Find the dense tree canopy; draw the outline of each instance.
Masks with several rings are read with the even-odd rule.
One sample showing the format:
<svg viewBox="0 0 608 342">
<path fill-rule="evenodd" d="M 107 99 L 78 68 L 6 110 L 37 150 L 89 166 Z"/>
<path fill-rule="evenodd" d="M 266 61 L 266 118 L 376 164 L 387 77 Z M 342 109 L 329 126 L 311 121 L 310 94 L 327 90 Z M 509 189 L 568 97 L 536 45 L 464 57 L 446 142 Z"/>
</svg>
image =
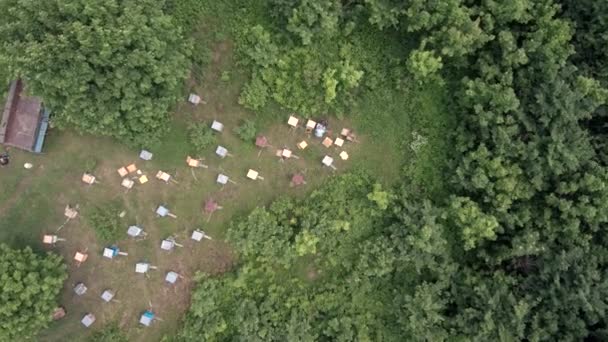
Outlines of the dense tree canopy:
<svg viewBox="0 0 608 342">
<path fill-rule="evenodd" d="M 31 92 L 44 98 L 45 103 L 54 111 L 53 123 L 62 127 L 74 127 L 83 132 L 112 136 L 131 143 L 146 144 L 164 132 L 168 120 L 168 110 L 175 102 L 187 70 L 186 54 L 188 50 L 180 31 L 168 15 L 163 14 L 163 1 L 145 0 L 141 1 L 123 0 L 32 1 L 2 0 L 0 4 L 0 53 L 6 58 L 13 73 L 26 79 Z"/>
<path fill-rule="evenodd" d="M 603 232 L 608 223 L 608 174 L 606 153 L 605 104 L 607 97 L 603 40 L 607 7 L 597 2 L 562 1 L 563 7 L 551 0 L 485 1 L 347 1 L 277 1 L 273 22 L 248 26 L 242 55 L 253 74 L 243 94 L 263 105 L 270 98 L 291 109 L 336 110 L 349 102 L 353 92 L 332 82 L 323 82 L 328 63 L 361 46 L 360 37 L 399 36 L 405 47 L 400 61 L 378 60 L 390 67 L 375 66 L 369 59 L 376 51 L 351 54 L 347 64 L 359 71 L 356 84 L 372 89 L 379 79 L 402 78 L 403 83 L 442 79 L 458 101 L 452 111 L 462 121 L 456 136 L 458 154 L 453 157 L 452 195 L 432 204 L 423 192 L 411 192 L 411 188 L 384 190 L 365 176 L 353 174 L 332 181 L 305 201 L 281 200 L 266 209 L 258 208 L 245 220 L 234 224 L 227 233 L 243 260 L 237 271 L 222 278 L 202 276 L 181 336 L 184 340 L 199 333 L 216 340 L 367 340 L 581 340 L 587 338 L 607 338 L 606 312 L 608 293 L 608 242 Z M 307 82 L 301 80 L 316 80 L 310 92 L 287 99 L 280 95 L 286 85 L 296 90 Z M 309 64 L 315 72 L 296 73 L 290 66 L 290 54 L 301 54 L 297 69 Z M 323 57 L 316 52 L 327 38 L 341 49 L 323 49 Z M 287 83 L 274 76 L 281 75 L 317 75 L 313 78 L 295 76 Z M 307 104 L 328 103 L 317 108 Z"/>
<path fill-rule="evenodd" d="M 56 300 L 67 274 L 61 257 L 53 254 L 42 256 L 35 254 L 30 248 L 20 249 L 12 249 L 0 243 L 0 340 L 26 340 L 35 336 L 39 330 L 45 327 L 51 321 L 52 313 L 56 306 Z"/>
</svg>

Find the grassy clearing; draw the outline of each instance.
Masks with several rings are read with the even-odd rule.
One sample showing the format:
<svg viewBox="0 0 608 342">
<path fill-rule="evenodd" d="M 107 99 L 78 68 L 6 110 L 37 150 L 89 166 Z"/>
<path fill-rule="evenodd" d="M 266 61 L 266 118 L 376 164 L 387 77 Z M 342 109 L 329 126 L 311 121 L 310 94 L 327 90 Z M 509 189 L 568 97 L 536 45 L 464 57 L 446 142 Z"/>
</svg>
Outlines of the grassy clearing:
<svg viewBox="0 0 608 342">
<path fill-rule="evenodd" d="M 344 126 L 357 128 L 361 143 L 346 145 L 351 158 L 348 162 L 340 162 L 335 148 L 325 149 L 314 139 L 307 151 L 297 151 L 294 144 L 306 137 L 302 132 L 292 133 L 284 123 L 288 112 L 273 104 L 257 112 L 245 111 L 236 100 L 248 75 L 236 64 L 231 26 L 239 22 L 263 20 L 264 1 L 246 3 L 254 11 L 243 11 L 243 3 L 184 1 L 180 10 L 183 15 L 203 20 L 191 27 L 197 48 L 191 81 L 185 86 L 185 93 L 195 91 L 209 103 L 195 107 L 183 102 L 177 105 L 170 132 L 162 142 L 148 148 L 156 155 L 150 163 L 137 160 L 138 152 L 108 139 L 55 131 L 50 132 L 44 154 L 39 156 L 13 151 L 11 166 L 0 170 L 0 181 L 4 190 L 0 194 L 0 238 L 14 246 L 30 245 L 39 250 L 49 249 L 40 245 L 41 234 L 54 231 L 64 221 L 62 213 L 66 204 L 80 204 L 83 215 L 94 205 L 112 200 L 123 201 L 127 216 L 123 219 L 124 231 L 131 224 L 139 224 L 150 234 L 147 240 L 136 242 L 125 239 L 116 244 L 131 255 L 123 259 L 111 260 L 101 258 L 102 246 L 82 216 L 65 227 L 59 234 L 69 240 L 54 248 L 68 260 L 70 275 L 59 302 L 68 309 L 68 316 L 53 325 L 38 338 L 42 341 L 82 340 L 92 332 L 84 329 L 78 321 L 89 310 L 97 315 L 96 329 L 110 322 L 117 322 L 133 341 L 154 340 L 177 329 L 180 317 L 188 307 L 193 273 L 198 270 L 213 273 L 225 272 L 231 268 L 234 258 L 230 249 L 222 240 L 229 221 L 245 215 L 256 206 L 268 204 L 279 196 L 304 196 L 332 173 L 321 166 L 320 160 L 326 152 L 335 157 L 339 173 L 353 167 L 364 168 L 386 183 L 395 182 L 404 171 L 409 174 L 417 187 L 425 186 L 438 195 L 443 187 L 442 178 L 450 143 L 446 138 L 453 124 L 447 114 L 444 89 L 438 86 L 408 92 L 383 88 L 365 94 L 343 121 L 330 119 L 330 126 L 335 132 Z M 209 121 L 217 119 L 226 124 L 226 131 L 217 140 L 235 156 L 221 160 L 213 153 L 215 146 L 198 156 L 205 158 L 211 170 L 195 170 L 196 180 L 185 163 L 185 157 L 192 152 L 188 142 L 187 125 L 193 121 Z M 291 147 L 302 159 L 279 163 L 271 150 L 263 152 L 260 157 L 252 142 L 244 142 L 231 131 L 246 119 L 251 119 L 276 148 Z M 125 193 L 115 169 L 135 161 L 151 179 L 149 183 Z M 136 319 L 151 304 L 163 321 L 147 329 L 139 327 Z M 209 223 L 201 211 L 202 203 L 211 196 L 225 207 L 213 215 Z M 145 259 L 160 268 L 147 279 L 134 273 L 134 263 Z M 169 254 L 159 249 L 160 240 L 171 234 L 186 246 Z M 87 165 L 97 164 L 93 171 L 102 183 L 89 187 L 82 185 L 80 178 Z M 416 154 L 409 147 L 412 131 L 416 131 L 428 138 L 428 144 Z M 289 188 L 289 175 L 297 171 L 305 171 L 308 183 L 304 188 Z M 193 228 L 201 228 L 216 239 L 212 242 L 194 243 L 188 239 Z M 153 209 L 162 202 L 178 215 L 178 220 L 156 218 Z M 173 287 L 165 286 L 163 279 L 167 270 L 174 270 L 187 277 Z M 98 296 L 106 287 L 116 290 L 119 303 L 103 304 Z M 89 260 L 78 269 L 72 262 L 74 251 L 89 248 Z M 238 183 L 221 189 L 214 181 L 219 171 L 226 173 Z M 164 184 L 152 177 L 160 169 L 174 176 L 179 184 Z M 77 281 L 89 285 L 89 293 L 77 299 L 71 289 Z M 247 180 L 244 175 L 249 168 L 257 169 L 266 180 L 258 182 Z M 25 161 L 35 163 L 35 169 L 26 170 L 21 167 Z M 311 270 L 303 263 L 301 273 L 308 274 Z M 187 6 L 199 6 L 200 10 L 189 12 Z"/>
<path fill-rule="evenodd" d="M 155 155 L 151 162 L 137 161 L 137 152 L 109 139 L 78 135 L 70 132 L 50 131 L 44 155 L 37 156 L 12 150 L 12 161 L 8 168 L 0 169 L 0 183 L 12 190 L 3 194 L 0 203 L 0 238 L 14 246 L 31 245 L 41 251 L 49 249 L 40 244 L 40 235 L 53 231 L 64 222 L 63 209 L 66 204 L 80 204 L 82 215 L 60 231 L 59 235 L 69 240 L 53 248 L 65 257 L 69 265 L 70 277 L 66 283 L 59 302 L 67 308 L 68 316 L 40 335 L 40 341 L 82 340 L 92 332 L 80 327 L 79 319 L 88 311 L 97 315 L 96 329 L 109 322 L 117 322 L 132 340 L 154 340 L 176 329 L 181 315 L 188 306 L 193 273 L 197 270 L 214 273 L 227 271 L 232 266 L 233 258 L 230 248 L 221 241 L 226 227 L 232 219 L 246 214 L 256 206 L 268 204 L 279 196 L 303 196 L 333 173 L 320 165 L 320 158 L 327 153 L 334 157 L 340 172 L 350 168 L 360 155 L 371 155 L 373 143 L 349 144 L 345 148 L 351 156 L 351 162 L 341 162 L 337 155 L 340 150 L 322 147 L 319 140 L 310 139 L 311 147 L 298 153 L 295 143 L 307 137 L 302 131 L 292 133 L 283 122 L 272 124 L 270 120 L 244 110 L 238 105 L 239 75 L 234 72 L 231 82 L 220 81 L 222 71 L 233 70 L 230 42 L 219 42 L 213 52 L 216 56 L 207 69 L 203 86 L 190 85 L 209 102 L 196 108 L 183 102 L 176 109 L 175 119 L 165 141 L 149 148 Z M 122 202 L 128 215 L 121 221 L 125 231 L 128 225 L 138 223 L 149 233 L 148 239 L 136 242 L 124 238 L 116 244 L 130 256 L 111 261 L 100 257 L 103 247 L 84 217 L 96 205 L 111 200 Z M 217 141 L 235 156 L 222 160 L 214 154 L 215 146 L 198 156 L 205 158 L 211 169 L 195 170 L 197 181 L 185 163 L 185 157 L 191 152 L 187 136 L 187 123 L 194 120 L 209 122 L 213 119 L 221 120 L 227 128 Z M 257 125 L 275 147 L 290 146 L 301 159 L 279 163 L 272 149 L 264 151 L 259 157 L 257 148 L 234 135 L 231 129 L 250 117 L 255 117 Z M 149 183 L 126 192 L 121 186 L 116 169 L 135 161 L 151 179 Z M 163 321 L 146 330 L 138 326 L 137 318 L 151 304 Z M 225 208 L 215 213 L 209 222 L 201 210 L 203 202 L 212 196 Z M 159 267 L 159 271 L 152 271 L 149 279 L 134 273 L 134 264 L 141 259 Z M 160 240 L 174 235 L 185 247 L 170 253 L 159 250 Z M 305 171 L 308 183 L 304 188 L 289 188 L 289 175 L 297 171 Z M 189 240 L 189 233 L 196 228 L 201 228 L 216 239 L 212 242 L 194 243 Z M 179 217 L 175 220 L 155 218 L 154 208 L 163 202 Z M 187 278 L 173 287 L 163 284 L 164 273 L 170 270 L 177 271 Z M 80 182 L 81 173 L 94 166 L 93 172 L 101 183 L 88 187 Z M 99 295 L 106 287 L 115 290 L 120 303 L 102 304 Z M 219 171 L 226 173 L 239 184 L 222 188 L 214 182 Z M 79 268 L 71 261 L 75 251 L 88 248 L 89 260 Z M 153 178 L 159 169 L 172 174 L 179 183 L 164 184 Z M 88 294 L 77 298 L 71 290 L 76 282 L 84 282 L 89 288 Z M 257 169 L 266 180 L 257 182 L 246 179 L 245 174 L 249 168 Z M 36 166 L 31 171 L 21 168 L 24 162 L 31 162 Z M 330 119 L 331 127 L 340 127 L 344 124 Z M 400 165 L 394 164 L 392 173 L 398 171 Z"/>
<path fill-rule="evenodd" d="M 446 177 L 447 163 L 453 150 L 451 139 L 457 118 L 451 116 L 447 103 L 446 89 L 437 84 L 411 90 L 394 90 L 380 89 L 368 92 L 354 111 L 354 125 L 362 131 L 373 138 L 376 151 L 372 150 L 365 160 L 364 166 L 388 182 L 404 175 L 412 182 L 408 185 L 417 191 L 423 191 L 437 198 L 441 198 L 447 191 Z M 414 133 L 420 135 L 425 142 L 419 149 L 411 148 L 415 138 Z M 398 164 L 403 166 L 399 173 L 392 174 L 395 170 L 388 164 Z"/>
</svg>

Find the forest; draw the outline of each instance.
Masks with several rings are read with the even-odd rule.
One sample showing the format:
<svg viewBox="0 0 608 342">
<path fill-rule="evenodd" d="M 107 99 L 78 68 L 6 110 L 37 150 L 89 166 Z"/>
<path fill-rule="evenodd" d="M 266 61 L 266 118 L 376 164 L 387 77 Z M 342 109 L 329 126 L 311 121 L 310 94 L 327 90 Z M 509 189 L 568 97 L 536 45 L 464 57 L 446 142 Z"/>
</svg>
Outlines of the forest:
<svg viewBox="0 0 608 342">
<path fill-rule="evenodd" d="M 162 341 L 553 341 L 608 340 L 608 228 L 608 2 L 589 0 L 349 0 L 226 0 L 108 1 L 94 0 L 30 2 L 0 0 L 0 12 L 9 14 L 0 25 L 0 66 L 6 65 L 10 75 L 21 75 L 57 109 L 57 126 L 81 132 L 109 136 L 131 146 L 143 146 L 159 139 L 185 78 L 200 78 L 212 56 L 205 44 L 219 38 L 233 41 L 237 69 L 245 76 L 237 102 L 266 121 L 278 120 L 276 112 L 316 113 L 345 119 L 372 106 L 362 121 L 371 133 L 389 132 L 396 135 L 393 149 L 417 151 L 417 138 L 400 135 L 400 116 L 415 110 L 417 97 L 428 93 L 447 105 L 441 116 L 424 118 L 433 125 L 442 125 L 441 136 L 428 136 L 428 161 L 404 160 L 399 178 L 389 185 L 362 167 L 331 178 L 302 198 L 284 197 L 233 219 L 226 229 L 226 240 L 239 257 L 231 271 L 218 274 L 198 273 L 189 308 L 175 334 L 166 334 Z M 41 329 L 45 324 L 29 321 L 29 308 L 23 320 L 11 319 L 12 327 Z M 115 59 L 110 52 L 128 49 L 137 44 L 138 58 Z M 55 282 L 62 282 L 64 269 L 54 258 Z M 116 326 L 108 336 L 96 335 L 98 341 L 122 338 Z M 381 104 L 393 104 L 399 116 L 383 114 Z M 13 335 L 3 321 L 0 325 L 0 340 Z M 66 17 L 78 18 L 79 25 L 65 25 Z M 1 308 L 0 318 L 18 315 Z M 80 61 L 71 68 L 62 67 L 72 60 Z M 13 299 L 0 296 L 2 306 Z M 32 27 L 47 21 L 45 29 Z M 124 10 L 128 16 L 114 16 Z"/>
<path fill-rule="evenodd" d="M 347 112 L 364 94 L 385 87 L 397 89 L 445 84 L 459 124 L 453 135 L 455 150 L 446 163 L 451 170 L 438 199 L 427 185 L 409 177 L 405 167 L 400 186 L 385 188 L 361 171 L 335 179 L 303 201 L 286 199 L 256 210 L 228 228 L 228 239 L 240 253 L 240 265 L 233 273 L 219 277 L 203 275 L 178 340 L 188 341 L 203 335 L 205 340 L 376 341 L 427 340 L 603 340 L 607 338 L 606 313 L 607 218 L 606 99 L 606 43 L 608 5 L 594 1 L 416 1 L 274 1 L 260 7 L 258 20 L 235 19 L 242 62 L 251 72 L 241 96 L 241 104 L 256 109 L 271 101 L 297 111 Z M 305 266 L 308 279 L 295 278 L 293 270 Z M 263 16 L 272 7 L 272 16 Z"/>
</svg>

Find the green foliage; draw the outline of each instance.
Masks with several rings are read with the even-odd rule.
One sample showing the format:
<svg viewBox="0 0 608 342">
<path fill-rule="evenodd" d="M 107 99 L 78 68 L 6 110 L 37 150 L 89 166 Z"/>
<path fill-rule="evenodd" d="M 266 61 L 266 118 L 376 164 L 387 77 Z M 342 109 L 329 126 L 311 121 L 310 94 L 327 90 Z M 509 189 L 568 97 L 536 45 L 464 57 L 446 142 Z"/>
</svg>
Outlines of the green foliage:
<svg viewBox="0 0 608 342">
<path fill-rule="evenodd" d="M 250 81 L 244 87 L 239 102 L 249 108 L 258 109 L 266 105 L 271 98 L 285 108 L 305 112 L 321 112 L 331 109 L 342 110 L 347 103 L 351 101 L 351 94 L 359 85 L 364 73 L 357 58 L 353 52 L 353 46 L 348 40 L 342 39 L 341 34 L 348 35 L 355 23 L 343 21 L 340 17 L 340 6 L 338 1 L 317 2 L 308 1 L 297 4 L 289 1 L 273 1 L 279 17 L 289 35 L 275 34 L 267 27 L 259 25 L 243 28 L 238 32 L 239 42 L 238 46 L 240 59 L 251 71 Z M 292 35 L 298 37 L 299 43 L 292 41 Z"/>
<path fill-rule="evenodd" d="M 242 140 L 246 142 L 250 142 L 254 140 L 257 134 L 257 130 L 255 122 L 251 120 L 246 120 L 239 126 L 234 128 L 234 133 Z"/>
<path fill-rule="evenodd" d="M 366 198 L 375 188 L 369 177 L 359 174 L 349 174 L 332 179 L 320 190 L 314 192 L 304 201 L 285 199 L 275 202 L 269 209 L 257 208 L 246 219 L 231 225 L 227 237 L 236 247 L 241 257 L 242 267 L 234 273 L 220 278 L 205 276 L 199 277 L 199 286 L 193 295 L 192 307 L 186 318 L 178 339 L 186 341 L 200 335 L 207 340 L 246 340 L 261 341 L 304 340 L 392 340 L 396 329 L 388 323 L 395 313 L 386 311 L 377 304 L 387 302 L 390 294 L 380 291 L 381 285 L 372 279 L 390 273 L 394 266 L 393 245 L 383 235 L 388 232 L 379 230 L 380 211 L 375 202 Z M 309 260 L 313 270 L 307 272 L 305 280 L 297 274 L 292 273 L 302 261 Z M 315 282 L 314 286 L 307 286 L 308 281 Z"/>
<path fill-rule="evenodd" d="M 103 329 L 95 331 L 91 337 L 89 342 L 128 342 L 127 336 L 122 332 L 116 323 L 112 323 L 103 327 Z"/>
<path fill-rule="evenodd" d="M 204 8 L 202 5 L 200 0 L 165 0 L 165 11 L 172 16 L 174 21 L 181 26 L 183 32 L 188 33 L 194 31 L 200 23 Z"/>
<path fill-rule="evenodd" d="M 369 179 L 352 175 L 338 177 L 303 201 L 283 200 L 256 210 L 245 220 L 232 224 L 227 235 L 241 257 L 242 267 L 224 278 L 202 278 L 181 336 L 185 340 L 201 335 L 210 340 L 467 340 L 579 340 L 604 335 L 607 291 L 608 241 L 602 232 L 608 221 L 608 173 L 605 150 L 600 143 L 605 137 L 606 80 L 601 77 L 605 64 L 603 39 L 605 12 L 604 4 L 563 0 L 563 13 L 554 1 L 391 1 L 369 0 L 359 3 L 275 0 L 272 21 L 243 26 L 238 44 L 245 65 L 251 69 L 258 109 L 271 98 L 284 107 L 301 111 L 335 111 L 349 107 L 356 90 L 376 90 L 378 109 L 364 123 L 382 134 L 395 133 L 409 120 L 433 120 L 421 115 L 415 118 L 405 115 L 426 99 L 402 102 L 391 98 L 416 94 L 412 88 L 444 90 L 455 98 L 446 115 L 460 122 L 454 146 L 441 146 L 454 152 L 450 171 L 438 174 L 453 186 L 450 196 L 437 196 L 430 202 L 420 184 L 421 173 L 437 173 L 432 162 L 421 160 L 428 150 L 437 149 L 437 137 L 429 136 L 426 145 L 408 135 L 400 142 L 417 150 L 404 178 L 406 188 L 384 190 Z M 394 49 L 401 58 L 394 61 L 395 54 L 369 49 L 366 35 L 379 40 L 392 35 L 396 37 L 385 49 Z M 420 84 L 413 88 L 405 70 Z M 560 16 L 565 13 L 576 25 Z"/>
<path fill-rule="evenodd" d="M 565 16 L 572 20 L 575 29 L 572 43 L 575 49 L 575 53 L 572 58 L 574 64 L 586 75 L 595 79 L 587 81 L 588 85 L 597 82 L 606 87 L 608 83 L 608 49 L 604 41 L 608 35 L 608 6 L 607 2 L 582 0 L 583 1 L 561 0 Z M 600 158 L 601 165 L 608 166 L 608 112 L 604 105 L 592 113 L 592 117 L 585 123 L 592 136 L 592 143 Z"/>
<path fill-rule="evenodd" d="M 66 268 L 61 257 L 50 253 L 44 256 L 35 254 L 29 247 L 19 250 L 10 248 L 4 244 L 0 244 L 0 340 L 6 341 L 15 340 L 28 340 L 34 337 L 41 329 L 46 327 L 51 320 L 52 313 L 57 305 L 56 301 L 59 293 L 67 276 Z"/>
<path fill-rule="evenodd" d="M 112 201 L 93 207 L 85 212 L 85 216 L 90 226 L 94 229 L 98 239 L 104 243 L 113 243 L 120 239 L 124 223 L 122 223 L 119 216 L 123 209 L 119 201 Z"/>
<path fill-rule="evenodd" d="M 206 149 L 216 143 L 217 139 L 215 135 L 210 127 L 207 123 L 203 122 L 199 122 L 197 123 L 193 123 L 188 126 L 188 137 L 194 153 L 202 153 Z"/>
<path fill-rule="evenodd" d="M 467 198 L 456 197 L 452 199 L 450 205 L 451 215 L 455 225 L 459 230 L 464 240 L 464 249 L 469 250 L 477 246 L 482 241 L 487 239 L 492 240 L 496 240 L 496 231 L 498 227 L 498 223 L 495 217 L 483 213 L 476 203 Z"/>
<path fill-rule="evenodd" d="M 391 202 L 391 194 L 388 192 L 382 189 L 382 184 L 376 183 L 373 187 L 373 191 L 368 194 L 367 197 L 370 200 L 376 203 L 381 210 L 386 210 Z"/>
<path fill-rule="evenodd" d="M 424 82 L 428 78 L 434 76 L 443 66 L 441 57 L 435 56 L 433 52 L 429 51 L 424 51 L 414 50 L 408 59 L 407 64 L 408 70 L 413 74 L 415 79 L 420 83 Z"/>
<path fill-rule="evenodd" d="M 265 106 L 269 99 L 269 91 L 268 87 L 259 75 L 254 74 L 249 82 L 245 84 L 243 89 L 238 100 L 240 104 L 250 109 L 256 110 L 261 108 Z"/>
<path fill-rule="evenodd" d="M 168 120 L 168 111 L 176 101 L 187 71 L 186 57 L 190 48 L 171 18 L 163 13 L 164 1 L 143 0 L 133 1 L 78 0 L 67 3 L 57 0 L 41 2 L 27 2 L 9 0 L 2 3 L 0 37 L 3 47 L 1 53 L 15 72 L 25 78 L 31 91 L 35 94 L 41 96 L 54 113 L 54 124 L 58 127 L 73 127 L 82 132 L 111 136 L 138 145 L 145 145 L 158 139 L 164 133 Z"/>
<path fill-rule="evenodd" d="M 229 82 L 231 79 L 231 73 L 228 71 L 223 71 L 221 74 L 221 78 L 220 76 L 221 81 L 225 82 Z"/>
</svg>

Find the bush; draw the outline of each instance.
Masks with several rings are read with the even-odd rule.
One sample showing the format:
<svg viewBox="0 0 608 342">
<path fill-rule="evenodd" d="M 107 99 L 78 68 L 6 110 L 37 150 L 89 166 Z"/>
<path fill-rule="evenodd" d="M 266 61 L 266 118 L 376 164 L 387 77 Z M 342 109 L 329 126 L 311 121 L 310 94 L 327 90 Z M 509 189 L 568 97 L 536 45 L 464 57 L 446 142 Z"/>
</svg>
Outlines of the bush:
<svg viewBox="0 0 608 342">
<path fill-rule="evenodd" d="M 254 75 L 250 81 L 246 83 L 240 95 L 238 102 L 240 104 L 247 108 L 255 110 L 265 106 L 268 101 L 269 97 L 269 91 L 268 87 L 261 78 Z"/>
<path fill-rule="evenodd" d="M 244 141 L 249 142 L 256 138 L 257 130 L 255 126 L 255 122 L 251 120 L 245 120 L 243 124 L 241 126 L 235 127 L 233 131 L 238 137 Z"/>
<path fill-rule="evenodd" d="M 57 306 L 56 300 L 59 293 L 67 276 L 66 268 L 62 258 L 58 255 L 51 253 L 44 255 L 35 254 L 29 246 L 23 249 L 14 249 L 0 243 L 0 341 L 29 341 L 36 340 L 35 335 L 42 329 L 48 326 L 53 311 Z"/>
<path fill-rule="evenodd" d="M 204 122 L 200 122 L 191 124 L 188 128 L 189 141 L 192 147 L 194 153 L 200 153 L 207 148 L 216 143 L 216 137 L 208 124 Z"/>
<path fill-rule="evenodd" d="M 109 243 L 114 242 L 119 239 L 121 224 L 119 216 L 122 210 L 120 202 L 112 201 L 102 205 L 94 207 L 86 216 L 87 221 L 94 229 L 99 240 L 104 243 Z"/>
<path fill-rule="evenodd" d="M 146 0 L 130 1 L 74 0 L 67 3 L 61 0 L 52 0 L 40 2 L 3 1 L 0 10 L 2 26 L 0 58 L 2 64 L 7 60 L 9 69 L 19 71 L 21 77 L 26 80 L 29 92 L 43 98 L 46 106 L 53 109 L 53 124 L 57 127 L 73 128 L 80 132 L 114 137 L 132 145 L 141 146 L 160 139 L 168 126 L 169 118 L 168 113 L 181 95 L 181 87 L 188 74 L 191 41 L 183 37 L 181 30 L 163 10 L 164 1 Z M 70 65 L 69 70 L 60 66 Z"/>
</svg>

